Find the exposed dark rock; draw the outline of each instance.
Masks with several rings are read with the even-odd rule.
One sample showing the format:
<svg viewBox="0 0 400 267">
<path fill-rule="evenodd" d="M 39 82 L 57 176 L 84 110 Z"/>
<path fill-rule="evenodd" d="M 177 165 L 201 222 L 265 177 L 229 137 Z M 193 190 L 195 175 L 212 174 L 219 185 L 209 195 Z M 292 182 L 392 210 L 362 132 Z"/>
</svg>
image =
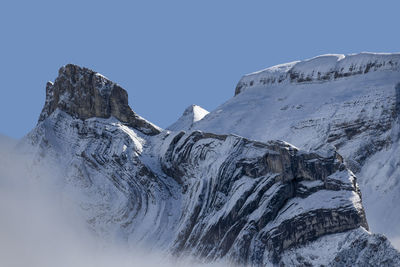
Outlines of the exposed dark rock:
<svg viewBox="0 0 400 267">
<path fill-rule="evenodd" d="M 59 109 L 73 116 L 83 120 L 94 117 L 104 118 L 108 118 L 112 116 L 131 127 L 135 128 L 144 133 L 150 135 L 154 135 L 159 133 L 161 129 L 137 115 L 128 105 L 128 94 L 123 88 L 109 80 L 103 76 L 89 69 L 80 67 L 72 64 L 69 64 L 59 69 L 59 74 L 54 83 L 48 82 L 46 86 L 46 101 L 38 121 L 42 121 L 58 108 Z"/>
<path fill-rule="evenodd" d="M 354 178 L 347 171 L 340 156 L 334 150 L 327 158 L 317 154 L 300 152 L 289 144 L 278 141 L 263 143 L 248 140 L 241 137 L 209 134 L 196 131 L 188 135 L 179 134 L 174 138 L 161 161 L 164 171 L 181 183 L 186 189 L 187 201 L 185 205 L 194 206 L 175 243 L 175 253 L 180 254 L 193 249 L 198 252 L 198 256 L 211 260 L 229 255 L 237 263 L 250 263 L 258 265 L 263 264 L 263 256 L 256 251 L 268 251 L 271 260 L 278 262 L 280 253 L 287 248 L 314 240 L 323 235 L 345 231 L 363 226 L 368 229 L 364 211 L 345 199 L 342 192 L 353 192 L 360 197 L 360 193 Z M 335 203 L 335 198 L 342 199 L 340 204 L 332 204 L 331 208 L 320 206 L 299 212 L 296 208 L 292 210 L 297 214 L 287 214 L 286 211 L 307 197 L 315 197 L 317 192 L 338 192 L 325 196 Z M 306 184 L 320 181 L 314 188 Z M 245 189 L 241 189 L 237 184 L 242 182 Z M 244 256 L 249 257 L 248 261 L 240 257 Z M 305 183 L 300 190 L 300 183 Z"/>
<path fill-rule="evenodd" d="M 372 238 L 368 238 L 364 236 L 360 238 L 353 239 L 350 245 L 346 248 L 342 249 L 334 259 L 329 265 L 337 267 L 342 266 L 366 266 L 370 267 L 377 266 L 397 266 L 400 260 L 400 256 L 398 252 L 390 246 L 385 236 L 376 234 Z"/>
</svg>

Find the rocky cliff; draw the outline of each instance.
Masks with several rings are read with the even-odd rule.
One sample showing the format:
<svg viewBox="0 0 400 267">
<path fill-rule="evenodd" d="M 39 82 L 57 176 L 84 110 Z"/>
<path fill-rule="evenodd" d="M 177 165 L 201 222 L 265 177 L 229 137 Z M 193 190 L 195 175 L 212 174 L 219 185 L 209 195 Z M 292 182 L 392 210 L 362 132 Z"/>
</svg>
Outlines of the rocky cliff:
<svg viewBox="0 0 400 267">
<path fill-rule="evenodd" d="M 105 118 L 114 117 L 130 126 L 135 128 L 146 134 L 153 135 L 160 133 L 160 129 L 142 118 L 132 111 L 128 104 L 128 96 L 126 91 L 117 84 L 112 82 L 100 74 L 86 68 L 82 68 L 73 64 L 69 64 L 59 69 L 59 74 L 54 83 L 48 82 L 46 86 L 46 101 L 38 121 L 42 121 L 57 109 L 64 111 L 69 114 L 83 120 L 94 117 Z"/>
<path fill-rule="evenodd" d="M 361 202 L 361 197 L 354 176 L 345 167 L 340 156 L 333 151 L 328 155 L 323 156 L 311 153 L 303 153 L 287 143 L 276 141 L 265 143 L 252 141 L 236 136 L 225 136 L 196 132 L 186 135 L 182 133 L 175 136 L 161 160 L 163 170 L 183 186 L 184 200 L 184 217 L 179 226 L 179 234 L 174 244 L 174 249 L 180 253 L 191 251 L 200 256 L 212 260 L 227 256 L 239 263 L 261 265 L 266 257 L 275 262 L 279 261 L 281 252 L 288 248 L 306 243 L 326 234 L 341 232 L 361 227 L 368 228 Z"/>
</svg>

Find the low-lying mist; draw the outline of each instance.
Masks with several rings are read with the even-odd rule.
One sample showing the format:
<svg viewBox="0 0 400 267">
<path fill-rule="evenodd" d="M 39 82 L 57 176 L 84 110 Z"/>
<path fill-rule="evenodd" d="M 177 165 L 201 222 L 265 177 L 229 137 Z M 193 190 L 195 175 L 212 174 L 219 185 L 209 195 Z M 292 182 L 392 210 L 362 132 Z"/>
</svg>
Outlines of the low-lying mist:
<svg viewBox="0 0 400 267">
<path fill-rule="evenodd" d="M 73 201 L 61 193 L 62 187 L 54 183 L 54 170 L 36 170 L 34 175 L 28 167 L 30 159 L 15 153 L 10 141 L 0 137 L 0 180 L 0 266 L 59 267 L 89 267 L 93 266 L 100 267 L 123 267 L 142 266 L 146 267 L 161 266 L 201 266 L 188 259 L 177 259 L 162 252 L 151 252 L 141 248 L 128 248 L 122 244 L 110 244 L 93 234 L 79 215 Z M 225 264 L 219 263 L 206 266 L 226 266 Z"/>
</svg>

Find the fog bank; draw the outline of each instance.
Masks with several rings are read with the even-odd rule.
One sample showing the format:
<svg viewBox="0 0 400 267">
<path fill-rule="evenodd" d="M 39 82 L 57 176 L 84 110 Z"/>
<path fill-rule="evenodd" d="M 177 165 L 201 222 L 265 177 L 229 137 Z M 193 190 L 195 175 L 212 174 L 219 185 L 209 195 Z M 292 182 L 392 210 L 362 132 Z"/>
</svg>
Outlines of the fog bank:
<svg viewBox="0 0 400 267">
<path fill-rule="evenodd" d="M 31 159 L 14 153 L 13 140 L 0 136 L 0 266 L 61 267 L 95 267 L 122 267 L 143 266 L 147 267 L 160 266 L 197 266 L 188 259 L 176 259 L 161 252 L 150 252 L 140 248 L 128 248 L 121 244 L 109 244 L 97 237 L 88 229 L 87 225 L 79 215 L 77 208 L 71 199 L 79 196 L 66 197 L 61 193 L 62 187 L 54 183 L 56 173 L 52 170 L 36 170 L 33 175 L 28 166 Z M 206 266 L 227 266 L 220 263 Z"/>
</svg>

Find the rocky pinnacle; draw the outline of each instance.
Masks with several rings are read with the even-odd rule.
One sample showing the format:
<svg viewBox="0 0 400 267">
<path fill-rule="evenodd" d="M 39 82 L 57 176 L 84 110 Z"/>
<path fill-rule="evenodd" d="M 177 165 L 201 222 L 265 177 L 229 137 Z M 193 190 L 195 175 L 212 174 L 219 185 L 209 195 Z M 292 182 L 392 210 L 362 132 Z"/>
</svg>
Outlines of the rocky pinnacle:
<svg viewBox="0 0 400 267">
<path fill-rule="evenodd" d="M 155 135 L 160 133 L 161 129 L 136 114 L 128 105 L 128 94 L 122 87 L 103 76 L 87 68 L 80 67 L 72 64 L 69 64 L 60 68 L 59 74 L 54 83 L 48 82 L 46 86 L 46 101 L 39 118 L 39 122 L 43 121 L 53 112 L 57 109 L 59 109 L 73 116 L 83 120 L 94 117 L 104 118 L 108 118 L 112 116 L 129 126 L 134 128 L 148 135 Z"/>
</svg>

